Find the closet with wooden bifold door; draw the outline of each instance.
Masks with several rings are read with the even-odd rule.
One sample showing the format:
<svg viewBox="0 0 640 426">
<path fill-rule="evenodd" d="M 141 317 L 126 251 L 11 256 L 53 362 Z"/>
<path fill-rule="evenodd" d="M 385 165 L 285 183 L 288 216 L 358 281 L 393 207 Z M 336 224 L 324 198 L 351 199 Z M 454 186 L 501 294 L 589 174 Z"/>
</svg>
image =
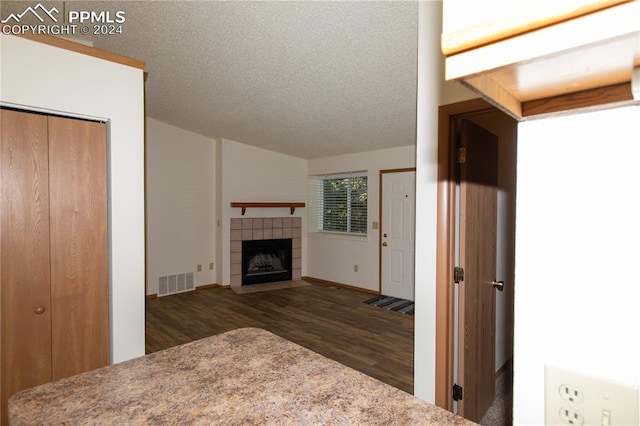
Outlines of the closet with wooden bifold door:
<svg viewBox="0 0 640 426">
<path fill-rule="evenodd" d="M 3 108 L 0 112 L 0 343 L 1 424 L 7 424 L 7 399 L 18 391 L 109 364 L 108 248 L 106 129 L 105 123 L 21 111 Z"/>
</svg>

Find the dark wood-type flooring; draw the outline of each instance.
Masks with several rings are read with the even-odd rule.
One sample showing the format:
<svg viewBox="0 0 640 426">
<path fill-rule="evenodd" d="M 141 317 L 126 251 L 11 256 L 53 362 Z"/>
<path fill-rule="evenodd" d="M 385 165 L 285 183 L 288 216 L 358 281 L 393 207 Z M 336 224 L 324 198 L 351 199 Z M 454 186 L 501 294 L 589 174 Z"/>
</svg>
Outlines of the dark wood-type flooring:
<svg viewBox="0 0 640 426">
<path fill-rule="evenodd" d="M 241 327 L 257 327 L 262 328 L 407 392 L 413 393 L 413 356 L 414 317 L 370 306 L 362 302 L 374 296 L 342 288 L 318 284 L 308 286 L 264 292 L 239 295 L 228 288 L 212 288 L 146 300 L 146 351 L 149 353 Z"/>
</svg>

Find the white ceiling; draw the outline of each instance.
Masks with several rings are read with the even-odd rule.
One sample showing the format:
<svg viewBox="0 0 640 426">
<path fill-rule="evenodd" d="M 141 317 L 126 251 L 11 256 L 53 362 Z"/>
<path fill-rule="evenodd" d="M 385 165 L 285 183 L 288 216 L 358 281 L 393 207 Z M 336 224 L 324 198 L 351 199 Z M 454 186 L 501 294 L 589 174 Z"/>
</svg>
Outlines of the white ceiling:
<svg viewBox="0 0 640 426">
<path fill-rule="evenodd" d="M 125 11 L 126 21 L 122 24 L 123 34 L 93 37 L 93 46 L 146 61 L 146 114 L 150 117 L 213 138 L 224 138 L 307 159 L 415 144 L 417 60 L 417 3 L 405 1 L 380 2 L 348 1 L 316 2 L 177 1 L 77 2 L 66 1 L 63 6 L 67 9 Z"/>
</svg>

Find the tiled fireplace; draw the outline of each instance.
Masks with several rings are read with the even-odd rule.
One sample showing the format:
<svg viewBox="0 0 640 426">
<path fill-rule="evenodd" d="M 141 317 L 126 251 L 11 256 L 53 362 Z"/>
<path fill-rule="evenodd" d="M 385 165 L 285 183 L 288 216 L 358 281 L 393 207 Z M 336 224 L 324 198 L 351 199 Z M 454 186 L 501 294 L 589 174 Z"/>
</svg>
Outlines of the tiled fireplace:
<svg viewBox="0 0 640 426">
<path fill-rule="evenodd" d="M 292 280 L 299 280 L 301 277 L 301 217 L 274 217 L 272 218 L 232 218 L 230 235 L 231 237 L 231 254 L 230 258 L 231 286 L 240 286 L 243 284 L 242 247 L 242 241 L 291 239 L 291 272 Z"/>
</svg>

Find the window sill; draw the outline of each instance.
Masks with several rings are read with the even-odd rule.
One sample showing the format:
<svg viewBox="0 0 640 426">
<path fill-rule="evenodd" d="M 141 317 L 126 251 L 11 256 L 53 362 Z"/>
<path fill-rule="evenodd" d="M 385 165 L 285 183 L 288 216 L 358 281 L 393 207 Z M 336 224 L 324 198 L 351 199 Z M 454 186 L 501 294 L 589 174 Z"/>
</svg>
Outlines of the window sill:
<svg viewBox="0 0 640 426">
<path fill-rule="evenodd" d="M 314 232 L 308 232 L 308 236 L 314 238 L 322 238 L 335 239 L 356 241 L 363 242 L 368 242 L 368 234 L 359 234 L 339 232 L 323 231 L 316 231 Z"/>
</svg>

